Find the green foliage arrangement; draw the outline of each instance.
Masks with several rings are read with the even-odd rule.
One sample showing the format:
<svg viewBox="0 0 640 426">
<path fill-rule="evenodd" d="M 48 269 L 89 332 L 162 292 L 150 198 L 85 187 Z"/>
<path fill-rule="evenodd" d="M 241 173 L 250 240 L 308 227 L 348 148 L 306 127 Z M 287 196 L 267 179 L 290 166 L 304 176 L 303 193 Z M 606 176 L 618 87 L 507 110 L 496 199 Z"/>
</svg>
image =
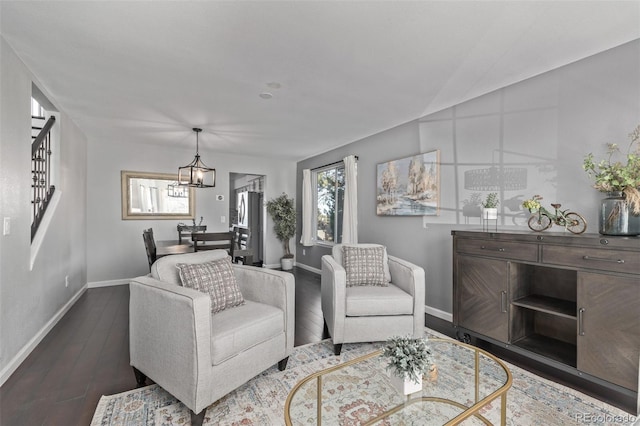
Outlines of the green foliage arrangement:
<svg viewBox="0 0 640 426">
<path fill-rule="evenodd" d="M 431 363 L 430 352 L 428 348 L 426 338 L 415 338 L 394 336 L 386 342 L 383 351 L 383 355 L 389 359 L 387 369 L 392 370 L 393 374 L 401 378 L 407 377 L 417 384 L 421 375 L 428 371 Z"/>
<path fill-rule="evenodd" d="M 584 159 L 583 164 L 583 168 L 589 176 L 594 178 L 594 188 L 602 192 L 622 192 L 633 214 L 637 215 L 640 214 L 640 145 L 637 144 L 640 139 L 640 124 L 629 135 L 631 140 L 625 156 L 626 160 L 626 164 L 614 160 L 614 154 L 622 154 L 617 144 L 613 143 L 607 143 L 607 157 L 599 162 L 595 162 L 593 154 L 589 153 Z"/>
<path fill-rule="evenodd" d="M 267 201 L 267 211 L 274 221 L 274 230 L 279 241 L 282 242 L 285 253 L 283 257 L 286 258 L 290 258 L 294 257 L 290 250 L 289 243 L 290 239 L 295 235 L 296 229 L 296 213 L 294 199 L 289 197 L 284 193 L 277 198 Z"/>
<path fill-rule="evenodd" d="M 486 196 L 485 201 L 481 203 L 483 208 L 497 208 L 497 207 L 499 203 L 498 194 L 494 192 L 495 193 L 490 193 Z"/>
</svg>

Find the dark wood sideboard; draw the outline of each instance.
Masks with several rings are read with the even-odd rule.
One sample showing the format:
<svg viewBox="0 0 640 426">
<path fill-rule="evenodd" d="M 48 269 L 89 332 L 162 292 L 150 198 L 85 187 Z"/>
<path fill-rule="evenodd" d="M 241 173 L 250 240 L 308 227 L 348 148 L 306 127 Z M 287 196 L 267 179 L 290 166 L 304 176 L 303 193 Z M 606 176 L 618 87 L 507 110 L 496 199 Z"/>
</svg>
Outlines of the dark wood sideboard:
<svg viewBox="0 0 640 426">
<path fill-rule="evenodd" d="M 453 230 L 453 320 L 459 337 L 465 341 L 474 336 L 588 380 L 628 396 L 635 405 L 636 415 L 640 410 L 640 401 L 638 397 L 640 354 L 640 237 L 610 237 L 593 234 L 574 235 L 569 233 L 499 232 L 461 231 Z"/>
</svg>

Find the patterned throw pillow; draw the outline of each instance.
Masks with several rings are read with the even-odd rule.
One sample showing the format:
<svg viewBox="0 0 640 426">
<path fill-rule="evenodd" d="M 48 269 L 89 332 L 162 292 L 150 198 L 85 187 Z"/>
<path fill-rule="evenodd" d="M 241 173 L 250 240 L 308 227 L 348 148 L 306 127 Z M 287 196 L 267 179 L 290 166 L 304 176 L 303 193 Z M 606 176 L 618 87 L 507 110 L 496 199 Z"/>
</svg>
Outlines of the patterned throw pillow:
<svg viewBox="0 0 640 426">
<path fill-rule="evenodd" d="M 197 290 L 209 294 L 212 304 L 212 313 L 217 313 L 228 308 L 239 306 L 245 303 L 244 299 L 239 289 L 229 257 L 223 259 L 219 259 L 208 262 L 196 264 L 188 264 L 180 263 L 175 266 L 179 269 L 179 275 L 183 286 Z"/>
<path fill-rule="evenodd" d="M 346 273 L 346 287 L 371 285 L 372 286 L 388 286 L 388 282 L 385 277 L 383 264 L 384 260 L 384 247 L 369 247 L 371 248 L 343 246 L 343 263 Z"/>
</svg>

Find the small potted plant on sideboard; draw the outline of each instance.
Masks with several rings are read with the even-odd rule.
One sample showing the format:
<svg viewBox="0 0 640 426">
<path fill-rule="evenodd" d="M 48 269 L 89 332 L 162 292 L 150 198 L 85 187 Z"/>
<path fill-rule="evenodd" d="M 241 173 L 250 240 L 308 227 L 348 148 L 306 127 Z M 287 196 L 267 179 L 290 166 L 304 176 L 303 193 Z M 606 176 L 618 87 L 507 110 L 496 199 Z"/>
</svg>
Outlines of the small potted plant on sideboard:
<svg viewBox="0 0 640 426">
<path fill-rule="evenodd" d="M 482 207 L 482 216 L 483 220 L 493 220 L 497 219 L 498 212 L 497 207 L 499 203 L 498 194 L 494 192 L 488 194 L 483 202 L 481 203 Z"/>
</svg>

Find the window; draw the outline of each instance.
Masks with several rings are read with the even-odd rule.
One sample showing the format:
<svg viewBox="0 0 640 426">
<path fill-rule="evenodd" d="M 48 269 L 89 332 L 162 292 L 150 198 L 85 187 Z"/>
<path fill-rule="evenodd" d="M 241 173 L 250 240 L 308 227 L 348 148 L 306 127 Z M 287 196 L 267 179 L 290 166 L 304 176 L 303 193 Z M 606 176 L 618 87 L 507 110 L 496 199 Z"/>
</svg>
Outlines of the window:
<svg viewBox="0 0 640 426">
<path fill-rule="evenodd" d="M 33 118 L 44 118 L 45 114 L 44 108 L 40 105 L 38 101 L 32 97 L 31 100 L 31 114 Z"/>
<path fill-rule="evenodd" d="M 316 183 L 314 195 L 314 221 L 315 241 L 319 243 L 335 244 L 341 242 L 342 238 L 342 223 L 344 200 L 344 187 L 345 183 L 344 166 L 342 162 L 339 165 L 335 165 L 314 171 L 311 179 Z"/>
</svg>

